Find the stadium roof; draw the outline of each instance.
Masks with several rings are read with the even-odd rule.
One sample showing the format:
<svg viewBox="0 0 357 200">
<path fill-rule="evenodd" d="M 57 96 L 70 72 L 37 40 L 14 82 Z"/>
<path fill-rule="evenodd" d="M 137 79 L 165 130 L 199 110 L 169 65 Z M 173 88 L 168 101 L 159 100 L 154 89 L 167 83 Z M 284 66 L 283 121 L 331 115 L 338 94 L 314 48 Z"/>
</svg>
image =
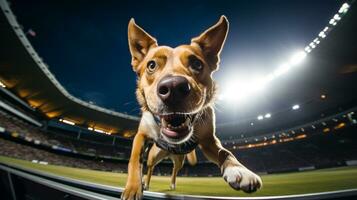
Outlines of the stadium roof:
<svg viewBox="0 0 357 200">
<path fill-rule="evenodd" d="M 0 41 L 0 81 L 12 92 L 23 99 L 50 119 L 63 119 L 76 124 L 111 133 L 122 133 L 127 130 L 132 130 L 136 128 L 138 123 L 138 117 L 133 116 L 117 112 L 88 103 L 75 97 L 68 93 L 66 89 L 60 84 L 49 70 L 47 66 L 33 48 L 27 39 L 25 34 L 5 1 L 0 1 L 2 11 L 0 15 L 0 30 L 1 34 Z"/>
</svg>

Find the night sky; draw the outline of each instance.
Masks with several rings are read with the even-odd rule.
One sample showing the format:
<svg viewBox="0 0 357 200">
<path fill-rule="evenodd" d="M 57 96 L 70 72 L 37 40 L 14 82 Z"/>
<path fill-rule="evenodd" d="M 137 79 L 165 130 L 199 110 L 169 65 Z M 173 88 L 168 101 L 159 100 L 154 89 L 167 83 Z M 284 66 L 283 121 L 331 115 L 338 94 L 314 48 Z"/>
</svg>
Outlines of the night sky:
<svg viewBox="0 0 357 200">
<path fill-rule="evenodd" d="M 220 85 L 224 84 L 225 80 L 237 75 L 266 74 L 270 72 L 295 50 L 301 49 L 313 39 L 343 3 L 335 0 L 291 1 L 282 0 L 264 1 L 205 1 L 201 0 L 189 1 L 34 1 L 26 0 L 22 1 L 14 0 L 10 3 L 19 23 L 23 26 L 24 30 L 33 29 L 36 33 L 35 37 L 28 36 L 30 41 L 62 85 L 73 95 L 87 101 L 91 101 L 100 106 L 135 115 L 140 112 L 134 94 L 136 81 L 136 77 L 130 65 L 130 58 L 127 41 L 127 25 L 130 18 L 134 17 L 137 23 L 158 40 L 159 45 L 177 46 L 181 44 L 189 44 L 191 38 L 196 36 L 217 21 L 222 14 L 226 15 L 230 23 L 230 29 L 224 50 L 221 55 L 221 69 L 214 76 Z M 223 105 L 220 110 L 225 110 Z"/>
</svg>

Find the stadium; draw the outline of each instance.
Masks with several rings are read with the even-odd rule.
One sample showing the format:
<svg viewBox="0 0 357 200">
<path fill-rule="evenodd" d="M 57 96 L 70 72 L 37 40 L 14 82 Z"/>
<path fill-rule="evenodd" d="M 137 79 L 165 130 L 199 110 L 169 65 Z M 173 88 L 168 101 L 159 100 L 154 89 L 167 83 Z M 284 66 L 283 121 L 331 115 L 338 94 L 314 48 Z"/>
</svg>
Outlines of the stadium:
<svg viewBox="0 0 357 200">
<path fill-rule="evenodd" d="M 321 22 L 321 30 L 314 30 L 315 35 L 303 48 L 287 60 L 290 64 L 281 66 L 254 83 L 237 87 L 241 82 L 231 81 L 218 95 L 217 102 L 218 118 L 224 118 L 217 123 L 217 136 L 222 140 L 222 145 L 239 158 L 240 162 L 261 176 L 264 184 L 263 188 L 254 193 L 246 193 L 234 190 L 225 183 L 218 167 L 207 160 L 200 149 L 196 148 L 198 162 L 194 167 L 185 162 L 178 175 L 176 190 L 170 190 L 170 177 L 173 165 L 170 159 L 163 160 L 154 169 L 150 191 L 144 191 L 144 199 L 357 199 L 357 37 L 357 8 L 353 1 L 341 1 L 333 14 L 329 13 L 330 19 Z M 32 45 L 31 38 L 37 37 L 34 30 L 25 29 L 12 6 L 16 7 L 16 2 L 0 0 L 0 174 L 0 199 L 119 199 L 125 186 L 133 140 L 139 124 L 140 114 L 130 114 L 119 112 L 73 96 L 57 79 L 51 71 L 50 67 Z M 267 84 L 269 93 L 262 97 L 243 99 L 261 91 Z M 146 170 L 147 150 L 143 156 L 143 174 Z M 237 102 L 241 102 L 243 108 L 238 107 Z M 220 108 L 220 104 L 230 105 Z M 234 113 L 227 112 L 235 109 Z"/>
</svg>

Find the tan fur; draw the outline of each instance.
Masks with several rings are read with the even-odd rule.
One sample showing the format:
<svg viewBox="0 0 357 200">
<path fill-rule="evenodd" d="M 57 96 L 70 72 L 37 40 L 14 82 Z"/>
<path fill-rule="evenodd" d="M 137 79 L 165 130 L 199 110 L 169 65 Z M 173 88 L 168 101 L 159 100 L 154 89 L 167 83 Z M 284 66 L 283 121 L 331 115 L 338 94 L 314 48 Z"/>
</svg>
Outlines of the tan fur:
<svg viewBox="0 0 357 200">
<path fill-rule="evenodd" d="M 196 154 L 194 149 L 193 151 L 187 154 L 186 157 L 187 155 L 187 159 L 189 163 L 189 164 L 193 166 L 197 164 L 197 159 Z"/>
<path fill-rule="evenodd" d="M 121 197 L 123 199 L 142 199 L 142 167 L 139 160 L 145 140 L 155 140 L 160 132 L 158 131 L 159 127 L 155 124 L 153 115 L 163 112 L 163 108 L 162 103 L 156 92 L 158 82 L 164 77 L 168 75 L 177 75 L 185 77 L 189 82 L 192 88 L 192 91 L 180 111 L 187 113 L 200 113 L 199 118 L 194 124 L 194 134 L 198 140 L 199 146 L 207 158 L 219 166 L 226 181 L 235 189 L 241 189 L 246 192 L 253 192 L 262 186 L 261 179 L 242 165 L 235 157 L 232 153 L 225 149 L 215 135 L 215 116 L 212 103 L 213 103 L 216 87 L 211 74 L 218 69 L 219 60 L 219 56 L 227 35 L 228 29 L 228 21 L 223 15 L 216 24 L 197 37 L 193 38 L 190 45 L 182 45 L 175 48 L 158 45 L 156 39 L 151 36 L 141 28 L 135 24 L 134 19 L 130 20 L 128 30 L 129 46 L 132 57 L 132 62 L 133 70 L 138 74 L 137 89 L 136 93 L 138 101 L 141 106 L 143 112 L 143 116 L 139 125 L 138 131 L 134 139 L 131 156 L 128 166 L 128 177 L 125 189 Z M 174 164 L 171 181 L 171 188 L 174 189 L 177 172 L 182 168 L 186 156 L 190 164 L 195 164 L 197 161 L 196 155 L 194 151 L 186 155 L 175 155 L 161 149 L 154 145 L 150 150 L 147 163 L 148 169 L 148 173 L 145 182 L 145 187 L 149 187 L 152 172 L 155 165 L 160 162 L 163 158 L 168 157 L 172 160 Z M 203 68 L 198 74 L 190 68 L 190 58 L 193 56 L 201 61 Z M 147 63 L 153 59 L 158 65 L 154 72 L 149 72 L 146 67 Z"/>
</svg>

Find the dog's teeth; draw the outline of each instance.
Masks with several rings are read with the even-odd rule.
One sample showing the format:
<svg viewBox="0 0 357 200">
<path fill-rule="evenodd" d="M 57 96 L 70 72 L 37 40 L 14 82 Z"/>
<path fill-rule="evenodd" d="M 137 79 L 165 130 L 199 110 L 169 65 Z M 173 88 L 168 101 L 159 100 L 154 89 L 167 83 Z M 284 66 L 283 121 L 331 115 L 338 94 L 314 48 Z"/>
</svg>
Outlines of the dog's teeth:
<svg viewBox="0 0 357 200">
<path fill-rule="evenodd" d="M 162 125 L 163 127 L 167 127 L 167 122 L 164 118 L 162 121 L 161 119 Z"/>
<path fill-rule="evenodd" d="M 186 118 L 185 122 L 184 123 L 184 124 L 189 125 L 190 121 L 191 121 L 190 118 Z"/>
</svg>

